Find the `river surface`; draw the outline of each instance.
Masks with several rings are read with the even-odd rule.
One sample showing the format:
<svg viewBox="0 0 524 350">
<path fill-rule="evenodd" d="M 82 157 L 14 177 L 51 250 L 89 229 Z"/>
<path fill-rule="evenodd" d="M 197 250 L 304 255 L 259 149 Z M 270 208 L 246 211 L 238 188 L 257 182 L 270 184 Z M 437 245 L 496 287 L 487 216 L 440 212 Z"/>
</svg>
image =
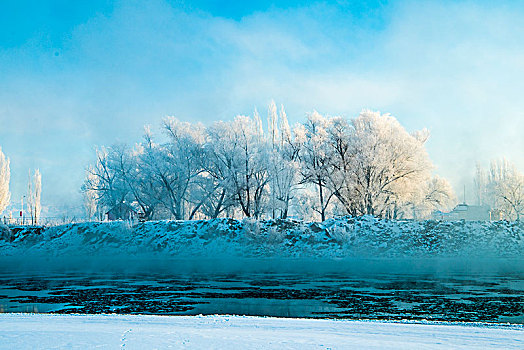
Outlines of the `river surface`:
<svg viewBox="0 0 524 350">
<path fill-rule="evenodd" d="M 396 273 L 377 273 L 362 275 L 339 273 L 308 274 L 304 273 L 181 273 L 175 274 L 157 273 L 51 273 L 47 272 L 30 274 L 10 273 L 0 274 L 0 312 L 68 313 L 113 313 L 175 315 L 228 314 L 288 317 L 411 320 L 429 320 L 479 322 L 504 322 L 524 324 L 524 273 L 493 274 L 487 273 L 442 275 L 429 273 L 404 274 Z"/>
</svg>

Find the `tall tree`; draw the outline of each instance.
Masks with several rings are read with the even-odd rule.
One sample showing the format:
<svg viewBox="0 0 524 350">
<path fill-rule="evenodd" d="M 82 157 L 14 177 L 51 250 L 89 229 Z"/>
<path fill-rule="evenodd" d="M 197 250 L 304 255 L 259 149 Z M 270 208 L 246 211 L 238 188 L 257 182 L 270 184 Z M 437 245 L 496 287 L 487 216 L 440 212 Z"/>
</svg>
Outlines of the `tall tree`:
<svg viewBox="0 0 524 350">
<path fill-rule="evenodd" d="M 354 165 L 357 150 L 353 147 L 355 143 L 354 134 L 354 130 L 345 118 L 338 117 L 333 117 L 327 130 L 328 134 L 326 141 L 331 149 L 328 175 L 326 179 L 328 186 L 341 204 L 348 215 L 359 215 L 358 211 L 360 198 L 355 188 Z"/>
<path fill-rule="evenodd" d="M 9 158 L 6 157 L 2 151 L 0 146 L 0 214 L 6 209 L 9 204 L 10 200 L 10 193 L 9 189 L 10 179 L 10 163 Z"/>
<path fill-rule="evenodd" d="M 213 170 L 217 179 L 223 183 L 227 191 L 235 201 L 243 214 L 247 217 L 260 218 L 266 208 L 269 177 L 268 166 L 268 150 L 257 118 L 252 119 L 246 116 L 237 116 L 233 122 L 217 122 L 209 129 L 210 145 L 213 156 L 219 166 Z"/>
<path fill-rule="evenodd" d="M 406 131 L 395 118 L 388 114 L 381 115 L 380 113 L 366 110 L 350 122 L 354 129 L 352 147 L 354 156 L 351 161 L 353 190 L 358 199 L 356 211 L 359 215 L 368 214 L 378 216 L 396 217 L 397 211 L 412 198 L 429 179 L 432 167 L 424 144 L 428 137 L 427 131 L 411 134 Z"/>
<path fill-rule="evenodd" d="M 308 116 L 306 123 L 299 125 L 294 129 L 295 139 L 300 146 L 300 151 L 299 155 L 300 161 L 300 165 L 301 183 L 313 185 L 318 195 L 318 200 L 314 210 L 319 214 L 322 221 L 326 220 L 328 208 L 334 193 L 328 185 L 328 180 L 331 175 L 332 168 L 331 164 L 332 160 L 332 148 L 329 147 L 328 138 L 328 129 L 331 127 L 332 121 L 315 111 Z"/>
<path fill-rule="evenodd" d="M 200 175 L 203 171 L 202 165 L 203 149 L 205 138 L 205 128 L 200 124 L 193 124 L 180 121 L 173 117 L 169 117 L 164 120 L 164 129 L 170 141 L 164 145 L 164 160 L 167 164 L 169 171 L 168 180 L 164 181 L 166 193 L 170 200 L 170 204 L 169 208 L 176 219 L 192 219 L 203 203 L 202 196 L 198 194 L 196 183 Z"/>
<path fill-rule="evenodd" d="M 284 219 L 288 216 L 291 202 L 297 192 L 299 163 L 298 159 L 300 147 L 295 141 L 292 136 L 291 131 L 284 108 L 285 107 L 281 106 L 280 113 L 280 129 L 276 125 L 276 106 L 270 104 L 269 113 L 269 119 L 275 122 L 269 122 L 272 130 L 269 142 L 271 144 L 269 158 L 270 186 L 270 200 L 269 207 L 271 210 L 271 217 Z"/>
<path fill-rule="evenodd" d="M 520 220 L 524 213 L 524 174 L 518 171 L 515 166 L 503 157 L 502 159 L 491 161 L 490 168 L 487 172 L 482 169 L 478 170 L 475 181 L 480 185 L 478 190 L 483 194 L 483 199 L 482 204 L 488 205 L 502 211 L 503 215 L 506 220 Z"/>
<path fill-rule="evenodd" d="M 28 205 L 29 211 L 31 218 L 31 223 L 36 226 L 40 217 L 41 209 L 41 191 L 42 187 L 41 182 L 41 175 L 39 169 L 36 169 L 33 175 L 29 174 L 28 191 Z"/>
<path fill-rule="evenodd" d="M 125 202 L 129 195 L 129 189 L 120 169 L 120 165 L 123 156 L 122 152 L 123 146 L 117 145 L 111 147 L 101 147 L 96 150 L 96 160 L 95 164 L 88 167 L 86 171 L 86 177 L 82 186 L 83 193 L 89 192 L 96 197 L 96 201 L 100 210 L 108 210 L 116 207 Z"/>
<path fill-rule="evenodd" d="M 97 194 L 95 190 L 91 189 L 87 189 L 82 191 L 83 195 L 83 202 L 86 219 L 89 221 L 94 220 L 103 220 L 103 214 L 101 209 L 97 200 Z M 86 176 L 91 178 L 89 181 L 94 183 L 96 180 L 92 174 L 88 173 L 87 172 Z"/>
</svg>

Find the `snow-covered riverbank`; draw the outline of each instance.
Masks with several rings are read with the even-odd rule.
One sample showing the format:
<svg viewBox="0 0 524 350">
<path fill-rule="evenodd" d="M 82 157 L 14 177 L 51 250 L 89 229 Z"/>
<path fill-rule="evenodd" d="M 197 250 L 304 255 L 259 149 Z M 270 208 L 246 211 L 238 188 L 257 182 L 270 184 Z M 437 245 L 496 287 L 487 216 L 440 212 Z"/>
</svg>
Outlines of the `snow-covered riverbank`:
<svg viewBox="0 0 524 350">
<path fill-rule="evenodd" d="M 430 257 L 501 257 L 524 258 L 524 224 L 505 222 L 476 222 L 400 221 L 386 220 L 365 216 L 366 217 L 330 219 L 322 223 L 309 223 L 297 221 L 264 221 L 221 219 L 202 221 L 166 221 L 148 222 L 132 226 L 124 222 L 71 224 L 47 228 L 39 227 L 18 227 L 4 228 L 0 242 L 0 256 L 21 256 L 42 255 L 50 257 L 79 256 L 113 256 L 198 257 L 281 257 L 304 258 L 377 258 Z"/>
<path fill-rule="evenodd" d="M 490 326 L 477 324 L 395 323 L 379 322 L 270 318 L 231 316 L 129 316 L 107 315 L 54 315 L 32 314 L 0 314 L 0 349 L 96 348 L 124 349 L 173 348 L 196 349 L 409 349 L 522 349 L 524 345 L 524 328 L 520 326 Z"/>
</svg>

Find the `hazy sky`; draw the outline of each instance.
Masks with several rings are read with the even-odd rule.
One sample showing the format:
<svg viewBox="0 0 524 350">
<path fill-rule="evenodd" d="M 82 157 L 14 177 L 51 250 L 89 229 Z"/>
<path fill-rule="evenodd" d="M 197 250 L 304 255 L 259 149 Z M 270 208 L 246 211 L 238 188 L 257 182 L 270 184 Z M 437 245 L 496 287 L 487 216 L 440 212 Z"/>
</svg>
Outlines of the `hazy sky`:
<svg viewBox="0 0 524 350">
<path fill-rule="evenodd" d="M 44 1 L 11 0 L 0 3 L 0 145 L 11 160 L 13 202 L 18 203 L 26 190 L 28 169 L 40 168 L 43 179 L 43 204 L 49 206 L 79 206 L 79 191 L 87 164 L 94 159 L 94 147 L 121 141 L 132 143 L 139 141 L 145 124 L 158 125 L 164 116 L 173 115 L 183 120 L 208 123 L 220 119 L 230 119 L 239 114 L 250 114 L 255 106 L 264 113 L 270 99 L 284 104 L 292 122 L 300 121 L 312 110 L 331 115 L 356 116 L 362 108 L 391 112 L 409 131 L 427 127 L 432 133 L 428 148 L 438 174 L 448 178 L 460 194 L 463 184 L 471 185 L 475 162 L 505 156 L 524 171 L 524 2 L 388 1 L 368 2 L 365 6 L 356 1 L 314 2 L 210 1 Z"/>
</svg>

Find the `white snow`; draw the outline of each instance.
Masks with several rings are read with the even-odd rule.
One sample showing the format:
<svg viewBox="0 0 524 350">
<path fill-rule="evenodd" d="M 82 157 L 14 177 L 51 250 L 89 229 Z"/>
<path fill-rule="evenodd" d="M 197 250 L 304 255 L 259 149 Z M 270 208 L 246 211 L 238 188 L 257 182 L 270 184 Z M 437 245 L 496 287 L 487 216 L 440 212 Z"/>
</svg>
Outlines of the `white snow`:
<svg viewBox="0 0 524 350">
<path fill-rule="evenodd" d="M 321 223 L 312 223 L 289 220 L 285 221 L 241 221 L 230 219 L 218 219 L 205 221 L 164 221 L 148 222 L 132 226 L 124 222 L 94 223 L 83 223 L 49 227 L 20 227 L 4 228 L 9 239 L 0 240 L 0 256 L 19 256 L 42 255 L 50 257 L 57 256 L 71 256 L 116 255 L 131 256 L 152 254 L 156 256 L 173 257 L 215 257 L 220 255 L 242 257 L 293 257 L 336 258 L 361 257 L 365 258 L 432 257 L 501 257 L 522 258 L 524 254 L 524 224 L 504 222 L 449 222 L 425 221 L 421 222 L 386 220 L 366 216 L 357 218 L 340 218 L 327 220 Z"/>
<path fill-rule="evenodd" d="M 41 314 L 0 314 L 0 349 L 96 348 L 155 349 L 173 348 L 198 349 L 403 349 L 524 349 L 524 328 L 520 326 L 494 326 L 465 324 L 409 323 L 270 318 L 235 316 L 156 316 L 134 315 L 63 315 Z"/>
<path fill-rule="evenodd" d="M 230 219 L 221 219 L 197 221 L 154 221 L 132 226 L 125 222 L 93 223 L 83 223 L 49 227 L 13 227 L 5 232 L 13 239 L 0 240 L 0 256 L 22 256 L 41 255 L 49 257 L 64 256 L 112 256 L 116 255 L 127 256 L 149 255 L 169 257 L 215 257 L 219 256 L 240 257 L 354 258 L 445 257 L 499 257 L 522 258 L 524 254 L 524 227 L 523 223 L 493 222 L 449 222 L 425 221 L 421 222 L 386 220 L 366 216 L 357 218 L 340 218 L 327 220 L 321 223 L 312 223 L 289 220 L 285 221 L 241 221 Z"/>
</svg>

